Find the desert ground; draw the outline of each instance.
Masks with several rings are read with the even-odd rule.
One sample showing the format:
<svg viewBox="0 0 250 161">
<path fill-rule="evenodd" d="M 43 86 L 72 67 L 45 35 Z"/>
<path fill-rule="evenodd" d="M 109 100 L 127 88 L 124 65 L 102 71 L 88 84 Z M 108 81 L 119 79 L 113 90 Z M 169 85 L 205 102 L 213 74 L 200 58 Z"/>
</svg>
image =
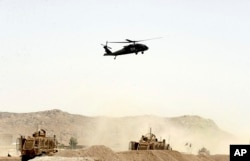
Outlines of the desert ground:
<svg viewBox="0 0 250 161">
<path fill-rule="evenodd" d="M 147 116 L 117 117 L 92 117 L 72 114 L 58 110 L 48 110 L 50 111 L 45 111 L 30 113 L 0 113 L 1 117 L 0 122 L 0 143 L 10 144 L 15 144 L 16 140 L 21 135 L 26 136 L 30 136 L 39 128 L 47 130 L 47 136 L 51 136 L 55 135 L 60 144 L 69 145 L 69 140 L 72 136 L 77 138 L 78 144 L 89 147 L 93 145 L 104 145 L 110 148 L 116 152 L 119 151 L 124 151 L 128 150 L 128 145 L 130 141 L 138 141 L 141 137 L 149 132 L 149 128 L 152 128 L 152 133 L 154 133 L 159 140 L 165 139 L 171 146 L 175 150 L 188 153 L 196 154 L 199 149 L 203 147 L 207 148 L 210 152 L 210 154 L 228 154 L 229 145 L 233 143 L 239 143 L 232 134 L 226 132 L 215 124 L 217 123 L 212 120 L 196 116 L 184 116 L 168 118 L 168 117 Z M 187 149 L 186 143 L 192 143 L 192 149 Z M 5 141 L 9 139 L 8 143 Z"/>
<path fill-rule="evenodd" d="M 38 128 L 46 129 L 48 136 L 56 135 L 59 143 L 68 146 L 71 135 L 77 138 L 78 144 L 85 148 L 73 150 L 59 149 L 59 151 L 52 156 L 45 156 L 33 158 L 32 161 L 53 161 L 51 160 L 68 161 L 156 161 L 229 161 L 228 151 L 230 143 L 234 142 L 234 136 L 220 129 L 212 120 L 195 116 L 183 116 L 170 118 L 153 116 L 140 116 L 113 118 L 111 117 L 93 117 L 71 114 L 58 110 L 45 111 L 30 113 L 19 114 L 2 112 L 0 122 L 0 161 L 21 161 L 20 153 L 17 152 L 15 142 L 20 135 L 29 136 Z M 173 149 L 173 151 L 161 150 L 130 151 L 127 144 L 131 141 L 139 141 L 140 137 L 148 132 L 149 127 L 152 127 L 152 130 L 159 140 L 166 139 Z M 198 149 L 205 147 L 210 151 L 210 155 L 198 155 Z M 192 149 L 185 146 L 188 143 L 192 143 Z M 1 146 L 8 143 L 13 145 L 7 147 Z M 7 158 L 8 153 L 12 156 Z"/>
<path fill-rule="evenodd" d="M 86 148 L 74 150 L 60 150 L 52 156 L 43 156 L 34 158 L 29 161 L 229 161 L 229 156 L 227 155 L 197 155 L 180 153 L 180 152 L 173 150 L 174 151 L 164 150 L 155 150 L 133 151 L 125 151 L 115 152 L 109 148 L 103 145 L 97 145 Z M 19 161 L 22 159 L 18 156 L 11 156 L 13 157 L 2 156 L 0 159 L 2 161 Z"/>
</svg>

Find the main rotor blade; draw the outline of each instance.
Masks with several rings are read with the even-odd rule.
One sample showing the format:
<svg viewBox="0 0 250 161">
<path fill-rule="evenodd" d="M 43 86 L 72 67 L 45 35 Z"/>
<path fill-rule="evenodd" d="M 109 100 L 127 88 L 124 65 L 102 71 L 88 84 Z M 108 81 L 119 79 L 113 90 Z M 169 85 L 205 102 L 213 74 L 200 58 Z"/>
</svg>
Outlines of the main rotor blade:
<svg viewBox="0 0 250 161">
<path fill-rule="evenodd" d="M 163 37 L 157 37 L 153 38 L 141 40 L 133 41 L 131 42 L 138 42 L 151 40 L 157 39 L 161 39 Z M 130 39 L 129 41 L 131 41 Z M 127 40 L 128 40 L 128 39 L 127 38 Z"/>
<path fill-rule="evenodd" d="M 130 43 L 136 42 L 138 41 L 134 41 L 129 39 L 124 39 L 128 42 L 132 42 Z"/>
<path fill-rule="evenodd" d="M 108 42 L 111 43 L 132 43 L 127 41 L 126 41 L 123 41 L 119 42 Z"/>
<path fill-rule="evenodd" d="M 144 41 L 152 40 L 156 39 L 160 39 L 163 37 L 155 37 L 153 38 L 141 40 L 136 40 L 124 39 L 127 41 L 109 41 L 109 43 L 134 43 Z"/>
<path fill-rule="evenodd" d="M 151 40 L 156 39 L 160 39 L 163 37 L 157 37 L 153 38 L 140 40 L 136 40 L 124 39 L 127 41 L 123 41 L 119 42 L 120 41 L 116 42 L 108 42 L 111 43 L 134 43 L 138 42 Z"/>
</svg>

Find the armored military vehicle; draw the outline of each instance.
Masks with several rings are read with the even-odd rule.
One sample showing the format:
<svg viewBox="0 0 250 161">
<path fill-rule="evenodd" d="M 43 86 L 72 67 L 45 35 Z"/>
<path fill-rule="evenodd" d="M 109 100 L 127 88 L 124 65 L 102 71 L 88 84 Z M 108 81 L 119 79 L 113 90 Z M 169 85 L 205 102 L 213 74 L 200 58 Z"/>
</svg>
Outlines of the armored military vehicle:
<svg viewBox="0 0 250 161">
<path fill-rule="evenodd" d="M 46 131 L 42 129 L 39 130 L 33 133 L 33 135 L 26 138 L 23 136 L 17 139 L 17 147 L 18 149 L 21 153 L 22 161 L 26 161 L 33 158 L 37 156 L 45 155 L 49 155 L 54 153 L 57 152 L 57 142 L 55 134 L 53 137 L 47 137 L 46 135 Z"/>
<path fill-rule="evenodd" d="M 160 142 L 152 132 L 151 134 L 151 130 L 150 128 L 150 133 L 146 134 L 147 135 L 142 135 L 141 139 L 138 141 L 140 142 L 132 141 L 129 143 L 129 150 L 171 150 L 171 149 L 170 145 L 166 143 L 165 139 L 164 139 L 161 141 Z"/>
</svg>

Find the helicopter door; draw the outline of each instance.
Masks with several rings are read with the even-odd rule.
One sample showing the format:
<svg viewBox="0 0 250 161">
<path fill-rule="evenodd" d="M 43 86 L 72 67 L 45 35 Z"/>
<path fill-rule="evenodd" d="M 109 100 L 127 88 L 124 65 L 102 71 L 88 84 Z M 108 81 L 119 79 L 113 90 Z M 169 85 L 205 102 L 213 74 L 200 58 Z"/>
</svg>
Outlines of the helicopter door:
<svg viewBox="0 0 250 161">
<path fill-rule="evenodd" d="M 131 47 L 130 50 L 131 52 L 135 52 L 136 50 L 136 48 L 135 47 Z"/>
</svg>

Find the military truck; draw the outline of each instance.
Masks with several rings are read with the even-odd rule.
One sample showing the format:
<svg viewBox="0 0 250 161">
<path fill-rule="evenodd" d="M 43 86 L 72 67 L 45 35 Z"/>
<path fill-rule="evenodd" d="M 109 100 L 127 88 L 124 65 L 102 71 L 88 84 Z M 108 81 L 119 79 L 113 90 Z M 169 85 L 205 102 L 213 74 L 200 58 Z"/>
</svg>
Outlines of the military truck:
<svg viewBox="0 0 250 161">
<path fill-rule="evenodd" d="M 150 129 L 150 133 L 145 134 L 147 135 L 142 135 L 141 139 L 138 141 L 140 142 L 132 141 L 129 143 L 129 150 L 172 150 L 172 149 L 169 144 L 166 143 L 165 139 L 164 139 L 161 141 L 158 140 L 155 135 L 151 132 L 151 127 Z"/>
<path fill-rule="evenodd" d="M 55 134 L 53 137 L 47 137 L 46 135 L 46 131 L 42 129 L 39 130 L 35 132 L 34 132 L 32 136 L 28 136 L 27 139 L 25 136 L 21 136 L 21 137 L 17 139 L 17 147 L 18 149 L 21 153 L 22 161 L 26 161 L 33 158 L 37 156 L 46 155 L 50 155 L 56 152 L 57 152 L 57 142 Z"/>
</svg>

